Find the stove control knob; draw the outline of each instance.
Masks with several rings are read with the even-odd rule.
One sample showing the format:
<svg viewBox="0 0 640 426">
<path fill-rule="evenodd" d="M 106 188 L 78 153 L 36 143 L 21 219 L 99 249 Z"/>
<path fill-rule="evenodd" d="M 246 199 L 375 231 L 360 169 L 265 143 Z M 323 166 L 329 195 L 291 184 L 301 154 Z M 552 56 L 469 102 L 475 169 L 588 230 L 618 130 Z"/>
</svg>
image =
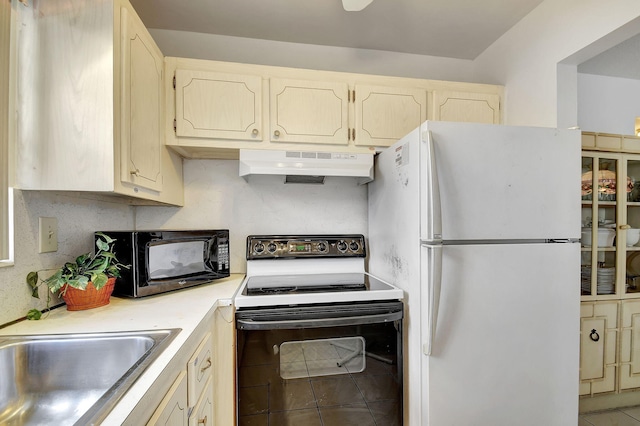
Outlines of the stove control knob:
<svg viewBox="0 0 640 426">
<path fill-rule="evenodd" d="M 349 249 L 354 252 L 356 252 L 359 250 L 360 246 L 356 241 L 353 241 L 349 243 Z"/>
<path fill-rule="evenodd" d="M 255 244 L 254 248 L 254 252 L 258 254 L 260 254 L 264 252 L 265 247 L 263 243 L 259 242 L 260 243 Z"/>
<path fill-rule="evenodd" d="M 318 252 L 319 251 L 323 253 L 327 251 L 327 244 L 324 242 L 319 242 L 317 245 Z"/>
<path fill-rule="evenodd" d="M 343 253 L 346 252 L 348 246 L 347 245 L 347 244 L 344 240 L 340 240 L 336 245 L 337 249 L 341 252 Z"/>
<path fill-rule="evenodd" d="M 267 249 L 269 253 L 274 253 L 277 249 L 277 245 L 274 243 L 272 242 L 267 245 Z"/>
</svg>

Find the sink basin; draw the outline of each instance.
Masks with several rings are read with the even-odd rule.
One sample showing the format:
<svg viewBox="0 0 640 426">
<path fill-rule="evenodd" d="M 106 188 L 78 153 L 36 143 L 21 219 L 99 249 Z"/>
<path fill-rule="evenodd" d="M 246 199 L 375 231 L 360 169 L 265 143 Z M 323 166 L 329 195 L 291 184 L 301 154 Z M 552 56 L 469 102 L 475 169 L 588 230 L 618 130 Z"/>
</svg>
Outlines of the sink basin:
<svg viewBox="0 0 640 426">
<path fill-rule="evenodd" d="M 91 425 L 100 423 L 126 391 L 177 335 L 180 329 L 106 333 L 68 334 L 24 336 L 0 336 L 0 424 L 8 426 L 19 425 Z"/>
</svg>

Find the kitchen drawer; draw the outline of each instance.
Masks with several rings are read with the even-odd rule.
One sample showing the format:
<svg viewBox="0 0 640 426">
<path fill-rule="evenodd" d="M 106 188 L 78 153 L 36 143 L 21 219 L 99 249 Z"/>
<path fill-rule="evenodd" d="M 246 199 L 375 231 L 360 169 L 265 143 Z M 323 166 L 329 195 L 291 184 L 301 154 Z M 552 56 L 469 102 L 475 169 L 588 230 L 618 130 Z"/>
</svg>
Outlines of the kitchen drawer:
<svg viewBox="0 0 640 426">
<path fill-rule="evenodd" d="M 210 377 L 205 386 L 205 388 L 189 419 L 189 426 L 197 426 L 202 425 L 207 426 L 213 424 L 214 417 L 213 394 L 213 379 Z"/>
<path fill-rule="evenodd" d="M 188 388 L 188 406 L 191 407 L 195 406 L 208 380 L 212 374 L 213 357 L 212 350 L 212 342 L 211 333 L 207 333 L 192 357 L 187 364 Z"/>
</svg>

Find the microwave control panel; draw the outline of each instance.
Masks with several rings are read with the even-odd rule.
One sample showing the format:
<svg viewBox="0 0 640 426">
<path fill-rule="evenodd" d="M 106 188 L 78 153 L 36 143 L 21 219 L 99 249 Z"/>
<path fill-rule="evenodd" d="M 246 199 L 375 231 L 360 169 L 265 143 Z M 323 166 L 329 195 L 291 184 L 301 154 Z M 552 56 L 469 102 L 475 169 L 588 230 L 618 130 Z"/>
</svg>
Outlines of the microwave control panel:
<svg viewBox="0 0 640 426">
<path fill-rule="evenodd" d="M 291 236 L 262 236 L 248 236 L 247 241 L 247 260 L 286 258 L 319 258 L 362 257 L 366 256 L 364 235 L 331 235 Z"/>
</svg>

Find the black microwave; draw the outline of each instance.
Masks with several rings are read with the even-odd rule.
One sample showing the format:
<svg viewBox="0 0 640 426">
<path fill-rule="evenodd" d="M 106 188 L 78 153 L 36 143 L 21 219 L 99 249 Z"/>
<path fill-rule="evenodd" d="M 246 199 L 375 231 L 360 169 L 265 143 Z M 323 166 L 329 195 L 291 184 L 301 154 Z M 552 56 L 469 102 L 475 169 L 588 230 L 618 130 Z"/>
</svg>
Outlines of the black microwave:
<svg viewBox="0 0 640 426">
<path fill-rule="evenodd" d="M 117 296 L 134 297 L 143 297 L 193 286 L 230 276 L 229 247 L 229 230 L 158 230 L 156 231 L 103 231 L 103 233 L 114 239 L 114 252 L 119 261 L 126 265 L 131 265 L 129 269 L 121 269 L 121 277 L 116 280 L 113 294 Z"/>
</svg>

